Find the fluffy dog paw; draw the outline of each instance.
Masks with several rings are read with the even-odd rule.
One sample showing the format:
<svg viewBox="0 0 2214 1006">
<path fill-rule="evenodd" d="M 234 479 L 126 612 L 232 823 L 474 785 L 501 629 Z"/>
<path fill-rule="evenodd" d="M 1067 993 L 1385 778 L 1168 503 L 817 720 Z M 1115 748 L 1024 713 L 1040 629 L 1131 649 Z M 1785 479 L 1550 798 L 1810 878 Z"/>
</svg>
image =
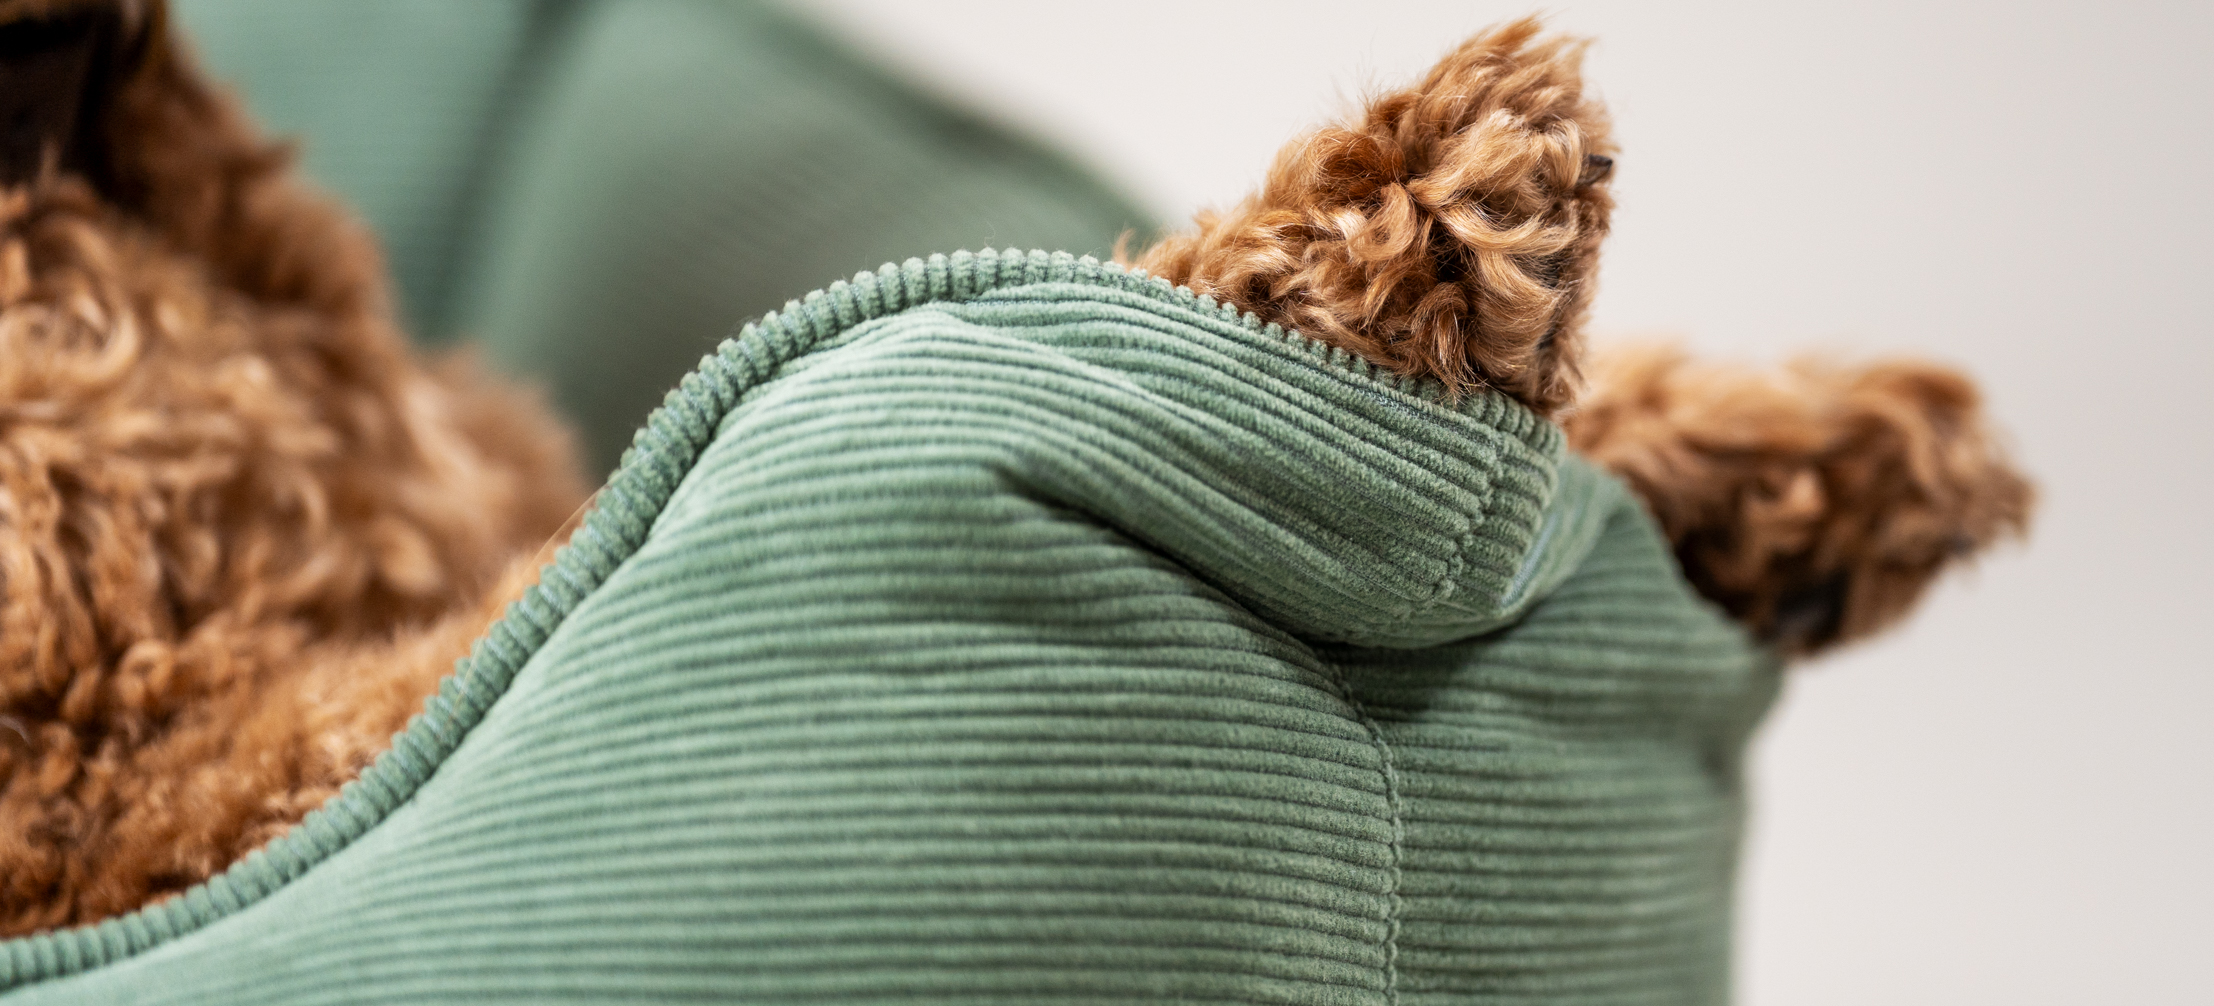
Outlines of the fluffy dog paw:
<svg viewBox="0 0 2214 1006">
<path fill-rule="evenodd" d="M 1455 49 L 1414 86 L 1374 98 L 1356 120 L 1300 137 L 1281 150 L 1261 190 L 1227 213 L 1202 213 L 1193 232 L 1167 237 L 1136 262 L 1150 272 L 1408 375 L 1435 377 L 1455 393 L 1493 387 L 1550 416 L 1574 397 L 1582 320 L 1613 201 L 1605 185 L 1613 164 L 1605 111 L 1581 89 L 1580 65 L 1584 42 L 1562 37 L 1541 38 L 1536 20 L 1522 20 L 1480 34 Z"/>
<path fill-rule="evenodd" d="M 2029 481 L 2012 465 L 1981 413 L 1977 390 L 1965 376 L 1935 364 L 1904 359 L 1851 368 L 1809 357 L 1777 372 L 1690 362 L 1672 348 L 1638 346 L 1596 355 L 1591 390 L 1565 424 L 1573 447 L 1628 481 L 1648 505 L 1674 547 L 1688 580 L 1787 655 L 1801 656 L 1875 633 L 1901 619 L 1944 567 L 2027 529 L 2035 497 Z"/>
</svg>

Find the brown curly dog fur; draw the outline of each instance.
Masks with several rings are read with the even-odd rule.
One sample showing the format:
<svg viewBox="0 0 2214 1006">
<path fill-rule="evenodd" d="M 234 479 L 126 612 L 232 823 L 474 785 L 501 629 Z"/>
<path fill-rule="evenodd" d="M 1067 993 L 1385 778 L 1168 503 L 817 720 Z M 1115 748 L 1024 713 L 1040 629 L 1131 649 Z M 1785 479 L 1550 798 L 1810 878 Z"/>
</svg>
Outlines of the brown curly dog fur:
<svg viewBox="0 0 2214 1006">
<path fill-rule="evenodd" d="M 1550 417 L 1575 395 L 1581 326 L 1613 200 L 1604 184 L 1613 166 L 1605 110 L 1582 93 L 1579 67 L 1584 43 L 1564 38 L 1539 39 L 1535 20 L 1524 20 L 1478 35 L 1451 52 L 1415 86 L 1375 98 L 1356 122 L 1316 131 L 1280 151 L 1260 191 L 1227 214 L 1201 213 L 1194 232 L 1165 238 L 1136 261 L 1145 270 L 1406 374 L 1435 377 L 1456 393 L 1483 386 L 1504 391 Z"/>
<path fill-rule="evenodd" d="M 0 935 L 104 918 L 205 878 L 301 818 L 370 760 L 536 565 L 533 553 L 583 496 L 566 445 L 540 406 L 455 364 L 422 367 L 391 326 L 374 248 L 354 225 L 288 178 L 283 152 L 260 141 L 179 55 L 158 0 L 0 0 L 0 113 L 16 126 L 0 142 L 0 727 Z M 1603 110 L 1580 90 L 1580 42 L 1545 38 L 1526 20 L 1477 36 L 1412 88 L 1378 97 L 1357 121 L 1288 146 L 1257 196 L 1144 254 L 1145 268 L 1408 374 L 1434 376 L 1455 393 L 1503 392 L 1567 424 L 1572 444 L 1631 483 L 1659 519 L 1694 584 L 1784 651 L 1799 654 L 1868 634 L 1901 616 L 1944 564 L 2025 526 L 2031 492 L 1998 451 L 1965 378 L 1923 363 L 1849 370 L 1808 363 L 1781 375 L 1695 366 L 1664 350 L 1623 351 L 1594 362 L 1596 388 L 1572 409 L 1613 160 Z"/>
<path fill-rule="evenodd" d="M 1573 447 L 1629 481 L 1657 518 L 1690 581 L 1782 652 L 1799 656 L 1870 634 L 1900 619 L 1944 565 L 2026 528 L 2033 496 L 1982 420 L 1968 379 L 1930 363 L 1896 362 L 1855 370 L 1806 362 L 1784 374 L 1688 364 L 1670 350 L 1632 349 L 1594 361 L 1598 384 L 1577 402 L 1583 321 L 1612 202 L 1606 187 L 1614 165 L 1605 110 L 1582 92 L 1579 40 L 1541 37 L 1539 22 L 1528 18 L 1484 32 L 1453 50 L 1415 86 L 1375 97 L 1356 121 L 1310 133 L 1281 150 L 1260 191 L 1228 214 L 1200 213 L 1195 230 L 1165 239 L 1135 260 L 1144 269 L 1406 374 L 1437 378 L 1454 394 L 1489 387 L 1565 424 Z"/>
<path fill-rule="evenodd" d="M 567 438 L 535 399 L 489 382 L 461 360 L 430 369 L 414 358 L 390 319 L 379 257 L 364 231 L 289 176 L 286 152 L 263 141 L 178 53 L 161 4 L 0 0 L 0 113 L 11 114 L 0 187 L 0 935 L 113 916 L 208 877 L 297 821 L 368 764 L 533 568 L 530 558 L 585 497 Z"/>
<path fill-rule="evenodd" d="M 1643 497 L 1671 539 L 1687 577 L 1706 595 L 1789 655 L 1802 655 L 1871 635 L 1904 616 L 1943 567 L 2006 536 L 2025 533 L 2032 502 L 2030 484 L 2008 464 L 1980 414 L 1975 386 L 1953 370 L 1909 359 L 1851 368 L 1809 357 L 1780 372 L 1688 362 L 1676 349 L 1648 346 L 1617 349 L 1595 360 L 1593 387 L 1567 425 L 1571 446 L 1622 477 Z"/>
</svg>

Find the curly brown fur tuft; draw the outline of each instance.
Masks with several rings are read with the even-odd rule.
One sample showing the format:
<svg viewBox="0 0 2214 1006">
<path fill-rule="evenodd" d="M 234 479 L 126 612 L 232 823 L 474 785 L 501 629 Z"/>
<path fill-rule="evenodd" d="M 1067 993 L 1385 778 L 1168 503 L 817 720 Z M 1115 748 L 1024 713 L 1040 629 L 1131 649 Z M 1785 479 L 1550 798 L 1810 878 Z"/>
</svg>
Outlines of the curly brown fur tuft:
<svg viewBox="0 0 2214 1006">
<path fill-rule="evenodd" d="M 1540 25 L 1527 18 L 1478 35 L 1451 52 L 1415 86 L 1373 99 L 1358 120 L 1297 139 L 1280 152 L 1261 190 L 1227 214 L 1201 213 L 1195 232 L 1165 238 L 1136 261 L 1148 271 L 1406 374 L 1435 377 L 1454 393 L 1496 387 L 1549 417 L 1574 397 L 1582 324 L 1612 203 L 1605 181 L 1612 166 L 1608 119 L 1600 105 L 1583 94 L 1579 70 L 1585 42 L 1539 36 Z"/>
<path fill-rule="evenodd" d="M 1538 22 L 1527 18 L 1484 32 L 1455 49 L 1413 87 L 1376 97 L 1355 122 L 1321 130 L 1282 149 L 1261 190 L 1227 214 L 1201 213 L 1195 231 L 1162 240 L 1134 264 L 1398 372 L 1439 379 L 1453 395 L 1488 387 L 1552 418 L 1575 397 L 1583 351 L 1581 328 L 1613 202 L 1605 184 L 1613 166 L 1607 115 L 1580 83 L 1581 41 L 1540 37 Z M 1967 379 L 1932 365 L 1902 362 L 1854 372 L 1807 363 L 1785 376 L 1691 366 L 1667 353 L 1633 351 L 1599 363 L 1604 385 L 1566 421 L 1574 445 L 1629 481 L 1661 520 L 1692 583 L 1786 653 L 1804 654 L 1872 633 L 1899 619 L 1947 562 L 2026 527 L 2032 492 L 1993 445 Z"/>
<path fill-rule="evenodd" d="M 392 327 L 375 247 L 346 216 L 290 179 L 285 150 L 262 141 L 175 47 L 160 0 L 0 0 L 0 111 L 21 126 L 0 139 L 0 936 L 112 916 L 206 878 L 293 824 L 364 767 L 538 564 L 534 552 L 584 495 L 568 445 L 539 402 L 480 377 L 464 360 L 426 368 Z M 1288 146 L 1258 196 L 1145 254 L 1145 268 L 1403 372 L 1434 377 L 1455 393 L 1494 388 L 1552 416 L 1574 393 L 1592 274 L 1611 205 L 1606 117 L 1577 80 L 1581 46 L 1520 21 L 1470 40 L 1413 88 L 1379 97 L 1359 120 Z M 1899 617 L 1945 562 L 2025 526 L 2032 493 L 1994 447 L 1965 379 L 1920 363 L 1848 371 L 1808 364 L 1780 377 L 1691 366 L 1665 352 L 1628 352 L 1601 362 L 1599 388 L 1567 421 L 1573 444 L 1630 481 L 1659 518 L 1694 583 L 1787 652 L 1804 653 L 1870 633 Z"/>
<path fill-rule="evenodd" d="M 169 37 L 160 3 L 115 5 L 131 17 L 93 21 L 101 50 L 82 76 L 83 106 L 42 142 L 35 175 L 0 186 L 0 936 L 111 916 L 208 877 L 304 816 L 373 758 L 533 568 L 532 555 L 585 495 L 567 437 L 535 398 L 491 383 L 464 359 L 426 368 L 388 319 L 381 267 L 371 240 L 343 214 L 289 177 L 286 152 L 259 139 L 229 102 L 209 89 Z M 59 0 L 0 1 L 0 27 L 51 48 L 83 41 L 51 23 L 111 8 Z"/>
<path fill-rule="evenodd" d="M 2032 486 L 2011 465 L 1979 413 L 1977 393 L 1967 377 L 1933 364 L 1904 360 L 1851 369 L 1807 358 L 1780 373 L 1691 363 L 1671 348 L 1618 349 L 1598 358 L 1591 392 L 1566 424 L 1572 446 L 1627 480 L 1646 501 L 1674 547 L 1688 579 L 1786 654 L 1803 655 L 1871 635 L 1901 619 L 1943 567 L 2002 538 L 2025 534 L 2033 503 Z"/>
</svg>

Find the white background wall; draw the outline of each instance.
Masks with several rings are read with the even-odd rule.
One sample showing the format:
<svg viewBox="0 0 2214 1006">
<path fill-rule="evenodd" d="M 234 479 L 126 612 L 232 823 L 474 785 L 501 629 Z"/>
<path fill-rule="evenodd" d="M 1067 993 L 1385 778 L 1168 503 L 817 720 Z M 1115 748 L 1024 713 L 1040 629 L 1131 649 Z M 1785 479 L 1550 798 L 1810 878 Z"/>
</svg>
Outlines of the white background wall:
<svg viewBox="0 0 2214 1006">
<path fill-rule="evenodd" d="M 1769 359 L 1801 346 L 1912 351 L 1959 362 L 1977 374 L 2045 493 L 2034 540 L 1945 585 L 1905 631 L 1800 672 L 1757 744 L 1757 810 L 1742 894 L 1740 1000 L 1749 1004 L 2214 1003 L 2214 657 L 2209 657 L 2214 385 L 2214 13 L 2186 2 L 1790 5 L 1579 1 L 1553 7 L 1554 26 L 1599 38 L 1588 69 L 1617 117 L 1619 210 L 1594 318 L 1598 332 L 1677 332 L 1703 351 Z M 1522 3 L 1135 0 L 1083 5 L 991 0 L 794 0 L 915 75 L 1061 143 L 1173 219 L 1244 193 L 1282 141 L 1379 85 L 1406 81 L 1473 29 L 1532 10 Z"/>
</svg>

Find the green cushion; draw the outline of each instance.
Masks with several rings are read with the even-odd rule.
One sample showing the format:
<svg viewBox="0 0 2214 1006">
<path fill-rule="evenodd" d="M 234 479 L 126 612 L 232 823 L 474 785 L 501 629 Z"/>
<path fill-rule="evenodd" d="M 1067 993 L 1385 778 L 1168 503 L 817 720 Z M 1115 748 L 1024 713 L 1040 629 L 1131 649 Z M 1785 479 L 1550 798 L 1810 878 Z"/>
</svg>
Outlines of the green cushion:
<svg viewBox="0 0 2214 1006">
<path fill-rule="evenodd" d="M 660 396 L 735 326 L 838 275 L 951 247 L 1044 247 L 1104 255 L 1123 230 L 1149 228 L 1149 218 L 1108 187 L 1051 152 L 891 78 L 773 7 L 751 0 L 423 0 L 396 4 L 302 3 L 297 0 L 179 0 L 180 21 L 204 50 L 213 73 L 238 82 L 257 115 L 303 139 L 307 171 L 360 208 L 385 239 L 413 328 L 428 343 L 469 336 L 506 370 L 542 380 L 582 431 L 595 471 L 606 471 Z"/>
<path fill-rule="evenodd" d="M 1682 583 L 1652 525 L 1622 487 L 1564 452 L 1559 430 L 1497 395 L 1447 401 L 1440 392 L 1140 276 L 1065 256 L 982 253 L 908 262 L 790 305 L 721 346 L 654 415 L 577 538 L 365 777 L 271 848 L 178 900 L 97 928 L 0 944 L 0 978 L 23 1003 L 480 1001 L 1553 1003 L 1724 1001 L 1742 742 L 1775 688 L 1775 664 Z"/>
</svg>

